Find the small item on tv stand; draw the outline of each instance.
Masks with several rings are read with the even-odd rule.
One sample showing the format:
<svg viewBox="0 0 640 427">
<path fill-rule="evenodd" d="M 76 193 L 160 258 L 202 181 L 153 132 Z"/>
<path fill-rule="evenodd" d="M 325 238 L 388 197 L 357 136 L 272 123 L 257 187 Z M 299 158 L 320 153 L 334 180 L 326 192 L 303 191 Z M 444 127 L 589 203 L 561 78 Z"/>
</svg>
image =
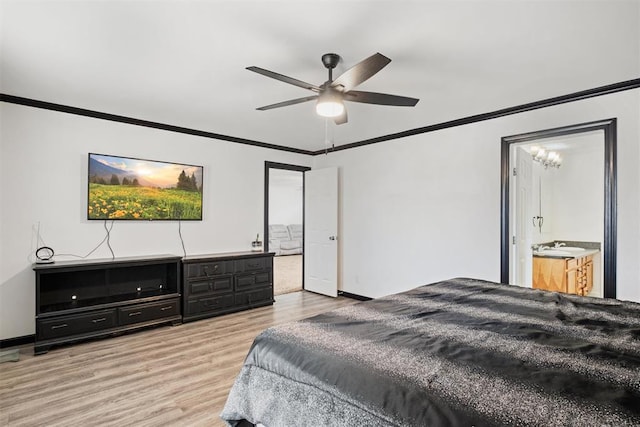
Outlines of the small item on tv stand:
<svg viewBox="0 0 640 427">
<path fill-rule="evenodd" d="M 53 257 L 54 255 L 54 250 L 50 247 L 46 246 L 42 246 L 36 250 L 35 254 L 36 258 L 36 264 L 49 264 L 54 263 Z"/>
<path fill-rule="evenodd" d="M 252 251 L 257 252 L 262 252 L 263 250 L 262 241 L 259 240 L 259 232 L 256 236 L 256 240 L 252 242 Z"/>
</svg>

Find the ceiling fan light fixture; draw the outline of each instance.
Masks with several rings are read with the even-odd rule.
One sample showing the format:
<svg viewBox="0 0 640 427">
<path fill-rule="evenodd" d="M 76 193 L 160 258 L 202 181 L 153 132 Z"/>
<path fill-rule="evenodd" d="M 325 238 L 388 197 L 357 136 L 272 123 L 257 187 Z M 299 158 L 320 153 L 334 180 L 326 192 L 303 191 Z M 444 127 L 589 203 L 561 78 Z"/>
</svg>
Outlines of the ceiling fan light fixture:
<svg viewBox="0 0 640 427">
<path fill-rule="evenodd" d="M 343 114 L 344 110 L 344 105 L 339 95 L 338 95 L 332 91 L 327 89 L 319 97 L 316 106 L 316 110 L 317 114 L 321 116 L 330 118 L 337 117 Z"/>
<path fill-rule="evenodd" d="M 344 111 L 344 105 L 340 102 L 326 102 L 318 101 L 316 106 L 316 110 L 317 114 L 323 117 L 332 118 L 340 116 Z"/>
</svg>

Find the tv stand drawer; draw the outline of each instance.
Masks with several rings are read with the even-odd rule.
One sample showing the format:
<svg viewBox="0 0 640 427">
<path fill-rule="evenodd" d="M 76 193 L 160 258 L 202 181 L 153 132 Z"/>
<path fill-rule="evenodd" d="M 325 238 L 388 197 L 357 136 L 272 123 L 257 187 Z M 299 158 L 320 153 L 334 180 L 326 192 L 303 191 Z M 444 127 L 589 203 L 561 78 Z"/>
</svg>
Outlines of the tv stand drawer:
<svg viewBox="0 0 640 427">
<path fill-rule="evenodd" d="M 103 310 L 80 315 L 61 316 L 42 320 L 38 319 L 36 323 L 37 335 L 38 340 L 49 339 L 98 331 L 115 327 L 117 323 L 116 309 L 110 310 Z"/>
<path fill-rule="evenodd" d="M 179 308 L 180 306 L 179 299 L 175 298 L 151 303 L 139 304 L 118 308 L 118 320 L 120 325 L 125 325 L 159 319 L 181 314 Z"/>
</svg>

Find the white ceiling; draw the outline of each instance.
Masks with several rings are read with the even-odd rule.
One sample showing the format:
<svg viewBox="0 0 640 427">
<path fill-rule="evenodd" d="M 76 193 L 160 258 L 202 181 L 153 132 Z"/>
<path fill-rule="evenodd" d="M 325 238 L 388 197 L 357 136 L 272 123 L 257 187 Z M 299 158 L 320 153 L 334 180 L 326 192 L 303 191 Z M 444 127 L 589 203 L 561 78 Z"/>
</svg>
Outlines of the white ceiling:
<svg viewBox="0 0 640 427">
<path fill-rule="evenodd" d="M 636 78 L 640 75 L 640 0 L 580 1 L 507 0 L 450 1 L 339 1 L 335 0 L 295 1 L 116 1 L 0 0 L 2 19 L 1 71 L 0 88 L 2 93 L 308 150 L 324 149 L 326 129 L 335 146 Z M 255 107 L 313 94 L 306 91 L 245 70 L 246 66 L 255 65 L 318 85 L 328 77 L 319 57 L 332 51 L 344 57 L 334 76 L 377 51 L 389 57 L 393 62 L 357 89 L 421 98 L 415 108 L 348 103 L 349 124 L 325 127 L 325 121 L 315 115 L 313 102 L 267 111 L 256 111 Z"/>
</svg>

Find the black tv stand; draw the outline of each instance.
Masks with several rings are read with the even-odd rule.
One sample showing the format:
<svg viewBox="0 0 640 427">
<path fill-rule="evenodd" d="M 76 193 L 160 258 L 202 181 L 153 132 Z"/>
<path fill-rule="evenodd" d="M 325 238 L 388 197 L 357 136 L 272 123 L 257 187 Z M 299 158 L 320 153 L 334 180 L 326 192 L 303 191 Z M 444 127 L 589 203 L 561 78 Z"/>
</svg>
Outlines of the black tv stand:
<svg viewBox="0 0 640 427">
<path fill-rule="evenodd" d="M 181 258 L 173 255 L 152 256 L 57 262 L 53 264 L 34 264 L 33 268 L 36 274 L 36 332 L 34 354 L 46 353 L 52 345 L 62 344 L 89 338 L 103 337 L 118 333 L 166 323 L 177 324 L 182 322 L 180 296 Z"/>
</svg>

